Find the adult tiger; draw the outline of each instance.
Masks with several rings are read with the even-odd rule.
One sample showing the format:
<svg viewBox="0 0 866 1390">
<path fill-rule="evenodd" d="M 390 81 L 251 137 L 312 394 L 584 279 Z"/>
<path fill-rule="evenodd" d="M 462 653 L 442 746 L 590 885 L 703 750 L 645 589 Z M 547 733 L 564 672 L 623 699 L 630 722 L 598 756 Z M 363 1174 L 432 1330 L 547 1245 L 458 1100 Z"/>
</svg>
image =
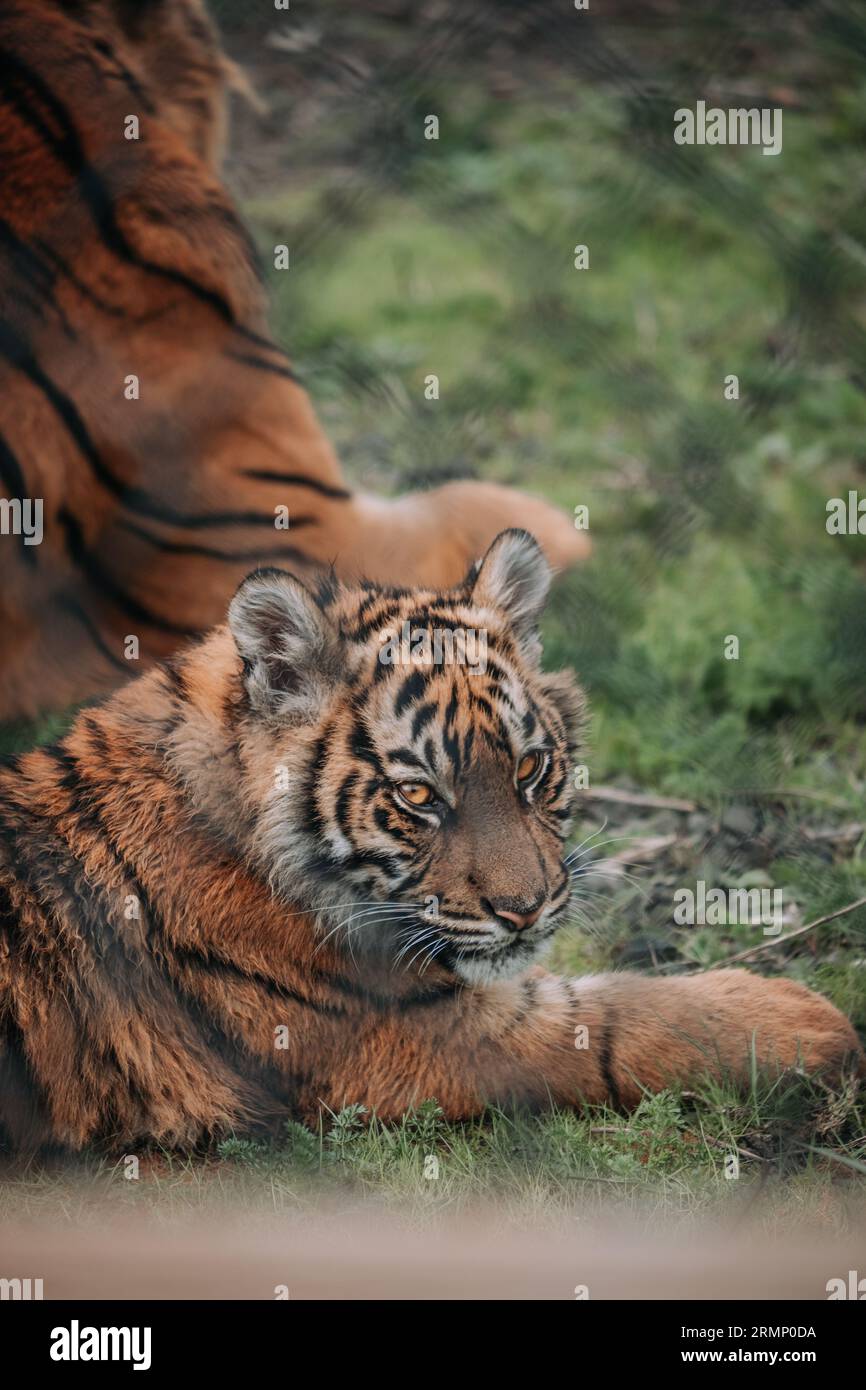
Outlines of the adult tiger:
<svg viewBox="0 0 866 1390">
<path fill-rule="evenodd" d="M 796 983 L 729 970 L 676 980 L 617 974 L 571 981 L 548 974 L 535 963 L 567 908 L 571 884 L 563 852 L 574 795 L 571 767 L 582 714 L 582 697 L 569 673 L 543 674 L 536 628 L 551 572 L 527 533 L 505 532 L 460 587 L 442 592 L 324 586 L 317 596 L 283 570 L 257 571 L 240 586 L 224 626 L 81 715 L 60 744 L 21 755 L 0 773 L 0 1124 L 13 1145 L 159 1142 L 191 1146 L 221 1134 L 359 1102 L 388 1119 L 430 1096 L 453 1118 L 474 1115 L 488 1102 L 634 1104 L 643 1092 L 711 1073 L 747 1081 L 754 1066 L 802 1066 L 834 1076 L 864 1064 L 856 1034 L 832 1004 Z M 406 631 L 485 633 L 485 659 L 409 659 L 388 644 Z"/>
<path fill-rule="evenodd" d="M 168 654 L 181 639 L 218 621 L 238 581 L 255 563 L 275 558 L 306 571 L 334 561 L 339 573 L 412 583 L 451 583 L 502 527 L 520 520 L 538 534 L 553 564 L 566 565 L 587 547 L 564 517 L 545 504 L 490 484 L 456 484 L 392 503 L 353 494 L 288 363 L 269 338 L 254 249 L 217 172 L 225 134 L 225 85 L 231 71 L 200 0 L 5 0 L 0 15 L 0 540 L 0 720 L 109 690 L 133 670 L 124 638 L 135 635 L 141 665 Z M 28 502 L 41 504 L 42 544 L 31 544 L 16 509 Z M 288 510 L 289 531 L 274 529 L 277 508 Z"/>
</svg>

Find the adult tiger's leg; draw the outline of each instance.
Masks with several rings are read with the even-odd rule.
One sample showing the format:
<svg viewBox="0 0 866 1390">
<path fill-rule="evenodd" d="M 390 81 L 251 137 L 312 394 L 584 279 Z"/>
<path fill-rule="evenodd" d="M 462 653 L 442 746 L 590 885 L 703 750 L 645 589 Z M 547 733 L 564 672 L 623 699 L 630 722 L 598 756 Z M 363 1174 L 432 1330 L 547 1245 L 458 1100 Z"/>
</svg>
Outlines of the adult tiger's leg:
<svg viewBox="0 0 866 1390">
<path fill-rule="evenodd" d="M 460 582 L 471 563 L 483 554 L 500 531 L 516 527 L 530 531 L 541 545 L 553 569 L 564 570 L 588 557 L 591 547 L 585 532 L 576 530 L 567 515 L 548 503 L 509 487 L 488 482 L 466 481 L 450 483 L 426 492 L 416 492 L 392 500 L 360 495 L 354 500 L 353 521 L 356 533 L 345 542 L 337 566 L 350 578 L 364 576 L 382 582 L 441 588 Z"/>
<path fill-rule="evenodd" d="M 390 500 L 353 492 L 303 390 L 296 382 L 205 349 L 189 331 L 184 351 L 175 351 L 169 371 L 154 367 L 148 381 L 148 400 L 134 416 L 128 404 L 84 399 L 79 406 L 96 469 L 81 456 L 81 442 L 58 430 L 49 402 L 27 385 L 28 437 L 44 440 L 42 495 L 44 540 L 38 547 L 7 544 L 11 569 L 0 598 L 0 720 L 25 717 L 107 692 L 222 618 L 229 599 L 243 577 L 259 565 L 277 565 L 310 580 L 332 567 L 348 582 L 364 578 L 399 586 L 457 584 L 499 531 L 515 525 L 533 530 L 555 568 L 565 568 L 587 554 L 588 542 L 563 513 L 546 503 L 492 483 L 463 482 Z M 27 440 L 11 417 L 5 433 L 23 456 Z"/>
</svg>

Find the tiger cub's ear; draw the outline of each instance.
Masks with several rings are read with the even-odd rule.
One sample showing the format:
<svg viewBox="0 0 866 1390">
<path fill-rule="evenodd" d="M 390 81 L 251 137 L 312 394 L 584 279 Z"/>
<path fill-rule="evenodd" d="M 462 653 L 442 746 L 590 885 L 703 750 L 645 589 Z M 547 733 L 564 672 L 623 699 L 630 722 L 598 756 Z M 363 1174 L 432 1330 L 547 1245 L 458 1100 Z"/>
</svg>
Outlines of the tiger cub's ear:
<svg viewBox="0 0 866 1390">
<path fill-rule="evenodd" d="M 539 664 L 541 653 L 538 627 L 551 582 L 552 571 L 538 543 L 526 530 L 512 529 L 500 533 L 491 544 L 483 558 L 470 574 L 468 582 L 471 587 L 471 601 L 475 606 L 496 608 L 506 616 L 524 657 L 533 664 Z"/>
<path fill-rule="evenodd" d="M 258 569 L 242 582 L 228 608 L 228 624 L 243 662 L 243 679 L 251 707 L 263 716 L 280 722 L 303 723 L 317 719 L 334 688 L 342 683 L 340 636 L 309 590 L 293 575 L 277 569 Z"/>
<path fill-rule="evenodd" d="M 573 755 L 579 751 L 584 738 L 588 716 L 586 697 L 573 672 L 568 669 L 555 672 L 543 673 L 540 678 L 541 689 L 554 706 L 562 721 L 568 743 L 569 753 Z"/>
</svg>

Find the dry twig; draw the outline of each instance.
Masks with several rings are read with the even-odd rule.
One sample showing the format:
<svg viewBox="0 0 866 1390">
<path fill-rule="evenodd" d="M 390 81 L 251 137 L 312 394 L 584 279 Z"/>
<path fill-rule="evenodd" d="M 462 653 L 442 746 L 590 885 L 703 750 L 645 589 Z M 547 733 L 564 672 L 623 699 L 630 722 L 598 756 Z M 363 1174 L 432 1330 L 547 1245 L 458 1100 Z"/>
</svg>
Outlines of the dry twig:
<svg viewBox="0 0 866 1390">
<path fill-rule="evenodd" d="M 777 947 L 787 942 L 800 937 L 826 923 L 848 914 L 866 905 L 866 897 L 863 897 L 836 911 L 817 919 L 789 933 L 763 941 L 748 949 L 727 957 L 711 965 L 709 969 L 719 969 L 763 951 Z"/>
</svg>

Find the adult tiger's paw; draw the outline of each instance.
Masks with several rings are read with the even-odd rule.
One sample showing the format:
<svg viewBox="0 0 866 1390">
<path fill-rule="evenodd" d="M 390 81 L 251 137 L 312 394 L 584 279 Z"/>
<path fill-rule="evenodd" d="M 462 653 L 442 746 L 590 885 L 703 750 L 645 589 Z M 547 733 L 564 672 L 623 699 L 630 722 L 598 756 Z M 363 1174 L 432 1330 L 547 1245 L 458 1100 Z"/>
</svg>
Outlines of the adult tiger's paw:
<svg viewBox="0 0 866 1390">
<path fill-rule="evenodd" d="M 502 531 L 517 527 L 530 532 L 539 543 L 550 565 L 555 569 L 566 569 L 588 557 L 591 550 L 591 543 L 585 530 L 577 530 L 571 517 L 547 501 L 496 483 L 479 481 L 461 481 L 447 484 L 426 495 L 429 504 L 434 506 L 445 530 L 461 548 L 460 565 L 469 564 L 483 555 L 494 538 Z"/>
<path fill-rule="evenodd" d="M 338 571 L 345 577 L 361 576 L 378 582 L 446 589 L 462 582 L 470 566 L 484 555 L 493 539 L 503 531 L 515 528 L 528 530 L 539 543 L 553 570 L 564 570 L 587 558 L 592 547 L 585 531 L 575 529 L 572 518 L 550 503 L 496 483 L 459 480 L 422 493 L 413 493 L 391 500 L 364 495 L 356 496 L 341 520 L 346 530 L 340 545 L 335 547 Z"/>
</svg>

